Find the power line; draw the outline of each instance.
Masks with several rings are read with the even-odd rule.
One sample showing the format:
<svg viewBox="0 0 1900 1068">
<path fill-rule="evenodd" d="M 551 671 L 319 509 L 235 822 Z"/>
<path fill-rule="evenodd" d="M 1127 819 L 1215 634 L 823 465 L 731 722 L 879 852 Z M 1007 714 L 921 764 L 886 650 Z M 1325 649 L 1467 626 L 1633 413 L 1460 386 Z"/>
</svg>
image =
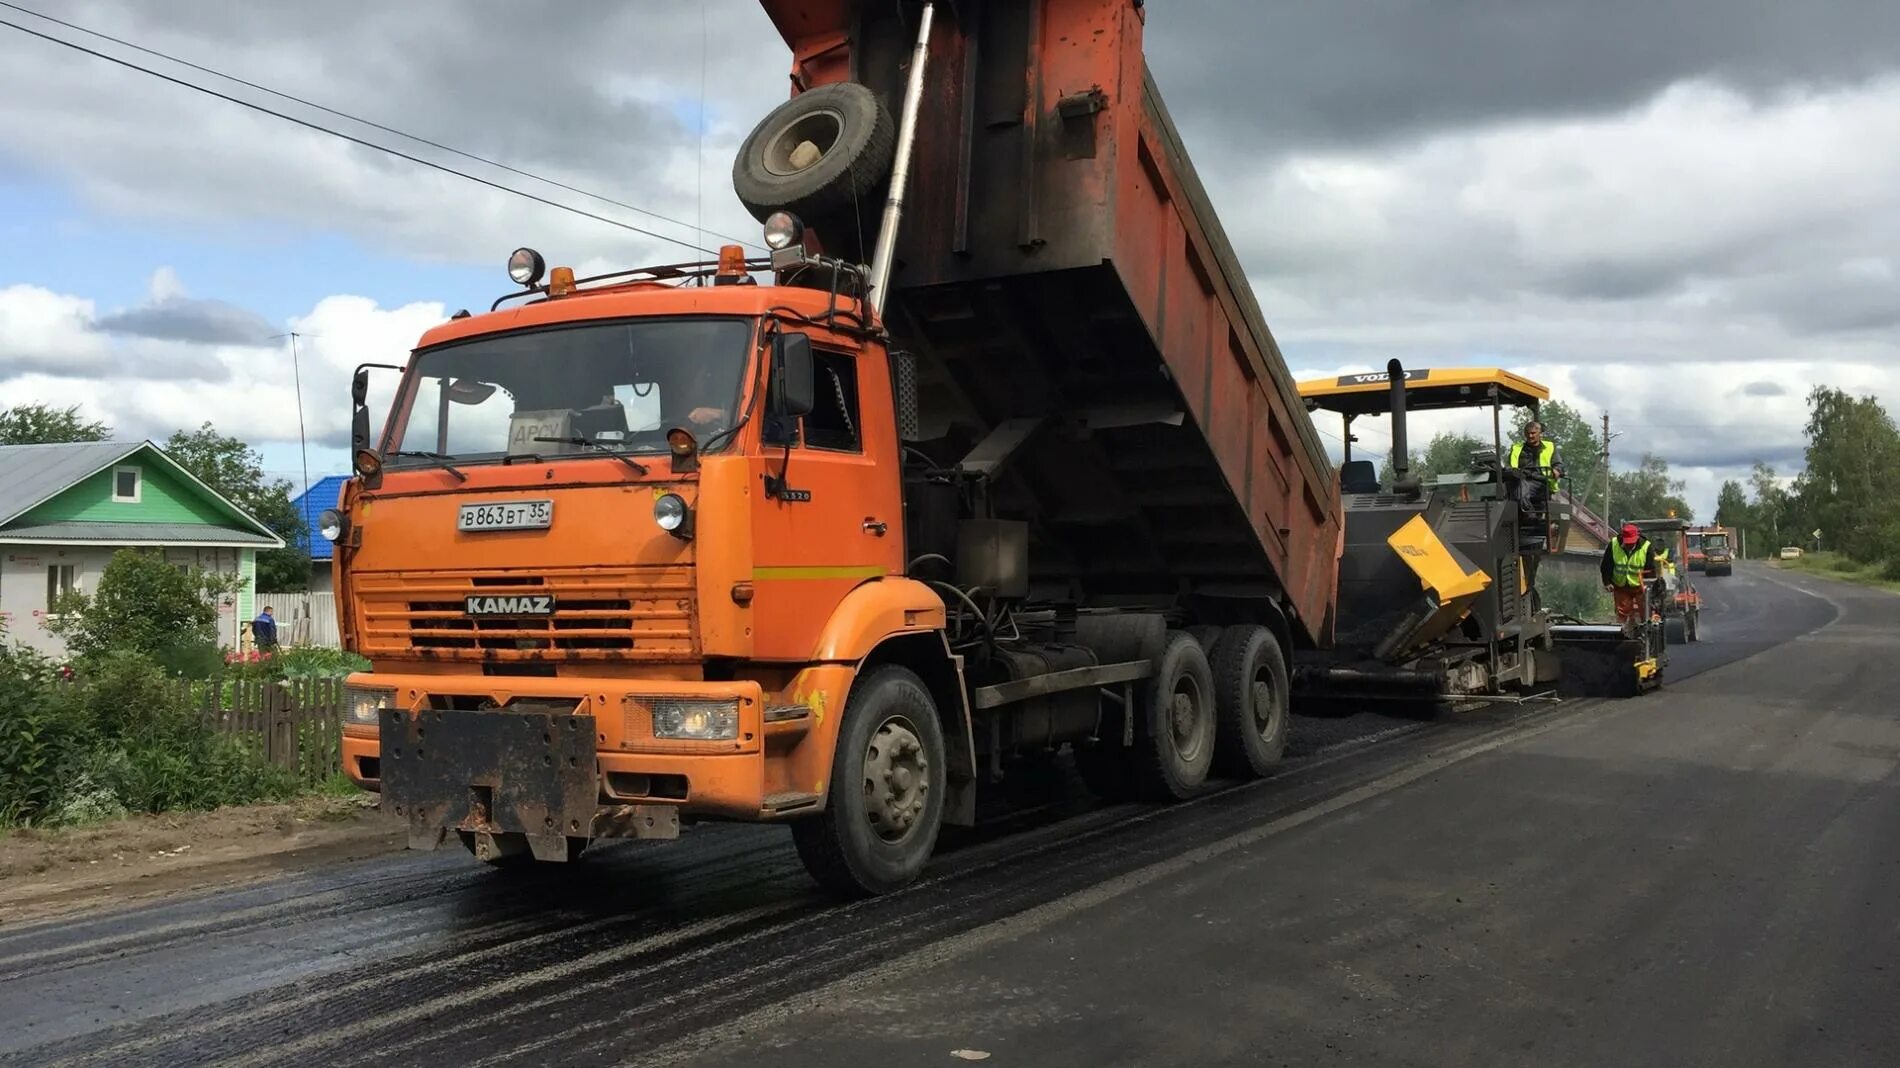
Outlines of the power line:
<svg viewBox="0 0 1900 1068">
<path fill-rule="evenodd" d="M 567 191 L 682 227 L 690 225 L 681 220 L 519 168 L 285 92 L 194 62 L 4 0 L 0 0 L 0 6 L 149 55 L 353 122 Z M 704 233 L 756 248 L 764 247 L 755 243 L 695 226 L 704 241 Z"/>
<path fill-rule="evenodd" d="M 0 25 L 154 77 L 354 144 L 467 180 L 504 193 L 510 193 L 541 204 L 649 237 L 715 256 L 716 251 L 683 240 L 500 183 L 263 106 L 138 64 L 1 18 Z"/>
</svg>

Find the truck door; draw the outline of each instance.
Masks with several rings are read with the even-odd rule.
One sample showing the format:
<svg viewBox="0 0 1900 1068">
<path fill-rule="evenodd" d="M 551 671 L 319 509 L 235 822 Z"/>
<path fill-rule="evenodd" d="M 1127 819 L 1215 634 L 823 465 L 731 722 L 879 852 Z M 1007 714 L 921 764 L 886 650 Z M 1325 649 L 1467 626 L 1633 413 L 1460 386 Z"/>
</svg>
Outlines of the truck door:
<svg viewBox="0 0 1900 1068">
<path fill-rule="evenodd" d="M 763 449 L 751 483 L 754 494 L 753 651 L 761 659 L 803 660 L 811 656 L 821 632 L 841 600 L 858 584 L 904 570 L 900 469 L 889 373 L 881 347 L 853 352 L 814 340 L 815 404 L 808 416 L 776 426 L 768 419 L 762 429 Z M 776 476 L 783 467 L 789 492 L 781 497 L 766 496 L 766 475 Z"/>
</svg>

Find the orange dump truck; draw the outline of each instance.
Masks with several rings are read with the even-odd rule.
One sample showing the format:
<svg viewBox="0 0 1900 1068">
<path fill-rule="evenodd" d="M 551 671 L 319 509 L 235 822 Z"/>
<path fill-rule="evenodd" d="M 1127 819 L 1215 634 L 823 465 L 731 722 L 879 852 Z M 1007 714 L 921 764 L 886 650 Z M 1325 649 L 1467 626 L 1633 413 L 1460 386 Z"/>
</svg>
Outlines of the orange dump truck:
<svg viewBox="0 0 1900 1068">
<path fill-rule="evenodd" d="M 884 893 L 917 878 L 944 823 L 972 823 L 977 793 L 1009 776 L 1046 773 L 1048 756 L 1068 746 L 1091 786 L 1113 796 L 1188 797 L 1216 770 L 1257 775 L 1282 754 L 1290 653 L 1329 642 L 1341 519 L 1333 470 L 1142 61 L 1143 6 L 1133 0 L 1049 0 L 948 6 L 766 2 L 794 54 L 793 97 L 759 124 L 734 166 L 735 189 L 763 223 L 766 257 L 728 246 L 717 259 L 581 279 L 524 248 L 509 260 L 519 291 L 428 331 L 413 351 L 382 433 L 372 438 L 364 367 L 354 383 L 357 474 L 320 528 L 332 540 L 343 641 L 374 664 L 348 681 L 347 773 L 408 823 L 412 847 L 431 848 L 455 838 L 488 862 L 573 860 L 596 837 L 668 838 L 706 819 L 786 823 L 811 874 L 842 893 Z"/>
</svg>

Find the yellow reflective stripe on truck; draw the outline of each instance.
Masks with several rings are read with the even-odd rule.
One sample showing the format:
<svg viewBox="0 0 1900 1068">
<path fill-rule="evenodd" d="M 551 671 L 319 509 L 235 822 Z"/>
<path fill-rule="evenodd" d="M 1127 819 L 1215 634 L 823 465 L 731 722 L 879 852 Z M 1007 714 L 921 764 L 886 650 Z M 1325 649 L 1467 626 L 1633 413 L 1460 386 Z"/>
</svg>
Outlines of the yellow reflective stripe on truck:
<svg viewBox="0 0 1900 1068">
<path fill-rule="evenodd" d="M 835 566 L 818 565 L 814 566 L 760 566 L 753 569 L 752 575 L 755 580 L 825 580 L 866 579 L 883 577 L 887 571 L 880 565 Z"/>
</svg>

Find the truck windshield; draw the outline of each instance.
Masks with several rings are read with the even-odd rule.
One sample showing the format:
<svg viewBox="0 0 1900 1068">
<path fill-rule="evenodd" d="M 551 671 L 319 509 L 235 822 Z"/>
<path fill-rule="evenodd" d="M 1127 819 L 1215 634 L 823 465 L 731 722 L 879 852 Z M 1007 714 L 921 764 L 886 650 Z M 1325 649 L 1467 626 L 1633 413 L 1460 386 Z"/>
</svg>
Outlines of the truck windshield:
<svg viewBox="0 0 1900 1068">
<path fill-rule="evenodd" d="M 1719 553 L 1727 551 L 1727 538 L 1725 534 L 1709 534 L 1704 537 L 1704 551 Z"/>
<path fill-rule="evenodd" d="M 601 452 L 657 453 L 667 451 L 666 431 L 681 426 L 703 443 L 733 427 L 754 326 L 746 319 L 620 321 L 542 329 L 455 343 L 421 353 L 414 359 L 411 385 L 398 399 L 388 451 L 392 467 L 449 458 L 461 464 L 500 461 L 503 457 L 597 454 Z"/>
</svg>

